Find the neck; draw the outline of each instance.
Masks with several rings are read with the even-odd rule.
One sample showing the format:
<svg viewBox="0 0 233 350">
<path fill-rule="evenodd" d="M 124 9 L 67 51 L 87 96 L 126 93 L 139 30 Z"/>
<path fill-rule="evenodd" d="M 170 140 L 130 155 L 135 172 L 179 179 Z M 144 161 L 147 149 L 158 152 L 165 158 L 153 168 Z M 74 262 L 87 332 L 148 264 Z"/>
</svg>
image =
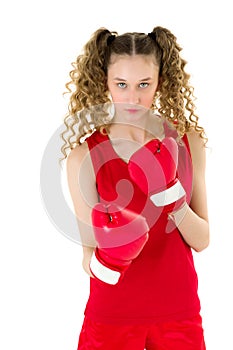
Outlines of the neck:
<svg viewBox="0 0 233 350">
<path fill-rule="evenodd" d="M 148 140 L 149 136 L 147 130 L 143 127 L 141 127 L 133 125 L 117 123 L 115 123 L 111 125 L 110 130 L 110 134 L 111 138 L 118 138 L 135 141 L 136 142 L 140 144 L 144 143 Z"/>
<path fill-rule="evenodd" d="M 124 139 L 134 141 L 142 145 L 153 138 L 157 138 L 162 139 L 164 136 L 164 132 L 163 127 L 161 121 L 158 117 L 154 116 L 149 116 L 139 123 L 121 122 L 113 122 L 110 127 L 110 134 L 109 136 L 113 139 Z"/>
</svg>

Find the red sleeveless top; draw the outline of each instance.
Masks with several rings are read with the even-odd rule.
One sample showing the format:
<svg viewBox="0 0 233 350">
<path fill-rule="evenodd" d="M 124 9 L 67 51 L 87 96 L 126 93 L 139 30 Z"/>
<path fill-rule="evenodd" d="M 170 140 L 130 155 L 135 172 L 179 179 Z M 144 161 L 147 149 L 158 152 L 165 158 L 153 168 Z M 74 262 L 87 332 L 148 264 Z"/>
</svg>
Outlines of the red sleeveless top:
<svg viewBox="0 0 233 350">
<path fill-rule="evenodd" d="M 85 310 L 85 315 L 96 322 L 122 324 L 148 324 L 161 321 L 165 322 L 196 316 L 200 311 L 200 303 L 197 291 L 198 283 L 191 248 L 186 244 L 179 231 L 170 220 L 172 226 L 167 234 L 168 215 L 158 215 L 152 202 L 131 180 L 126 162 L 117 155 L 108 136 L 96 131 L 85 140 L 88 144 L 96 176 L 96 185 L 100 202 L 113 202 L 139 213 L 145 217 L 150 228 L 148 241 L 140 254 L 132 263 L 118 284 L 114 285 L 109 285 L 90 277 L 90 295 Z M 188 203 L 190 201 L 192 188 L 192 167 L 187 135 L 183 137 L 183 145 L 179 145 L 179 160 L 178 169 L 179 179 L 186 191 Z M 175 134 L 173 130 L 166 129 L 166 136 Z"/>
</svg>

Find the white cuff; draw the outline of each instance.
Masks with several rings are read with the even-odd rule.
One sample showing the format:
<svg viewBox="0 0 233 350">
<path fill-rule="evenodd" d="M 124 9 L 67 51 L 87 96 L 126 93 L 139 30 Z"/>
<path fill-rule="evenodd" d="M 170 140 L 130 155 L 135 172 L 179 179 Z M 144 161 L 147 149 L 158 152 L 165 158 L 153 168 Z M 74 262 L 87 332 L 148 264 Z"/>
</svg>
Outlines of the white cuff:
<svg viewBox="0 0 233 350">
<path fill-rule="evenodd" d="M 185 191 L 181 184 L 179 180 L 174 184 L 174 185 L 167 189 L 163 191 L 153 195 L 150 198 L 155 205 L 159 207 L 161 207 L 173 203 L 181 198 L 185 195 Z"/>
<path fill-rule="evenodd" d="M 109 268 L 100 263 L 98 259 L 96 257 L 95 253 L 93 253 L 90 264 L 90 267 L 91 271 L 95 277 L 104 282 L 108 284 L 114 285 L 117 284 L 118 281 L 121 275 L 121 273 L 117 271 L 112 270 Z"/>
</svg>

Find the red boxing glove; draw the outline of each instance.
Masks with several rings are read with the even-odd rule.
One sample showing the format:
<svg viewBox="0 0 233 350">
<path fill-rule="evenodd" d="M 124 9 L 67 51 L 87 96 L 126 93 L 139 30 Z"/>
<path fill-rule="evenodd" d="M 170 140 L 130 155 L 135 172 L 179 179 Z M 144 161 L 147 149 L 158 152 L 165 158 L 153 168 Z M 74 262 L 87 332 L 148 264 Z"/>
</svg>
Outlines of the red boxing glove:
<svg viewBox="0 0 233 350">
<path fill-rule="evenodd" d="M 92 220 L 95 238 L 97 242 L 97 246 L 92 256 L 90 264 L 90 269 L 94 277 L 106 283 L 114 285 L 117 283 L 131 263 L 139 254 L 142 250 L 148 239 L 148 234 L 149 228 L 144 217 L 129 210 L 119 208 L 112 204 L 107 206 L 99 202 L 93 209 L 92 214 Z"/>
<path fill-rule="evenodd" d="M 186 203 L 186 195 L 185 191 L 177 177 L 178 155 L 178 146 L 173 137 L 166 137 L 161 141 L 157 139 L 152 140 L 142 147 L 131 156 L 128 166 L 129 172 L 131 177 L 134 181 L 144 193 L 149 194 L 150 198 L 157 207 L 161 207 L 167 213 L 171 213 L 172 211 L 180 209 Z"/>
</svg>

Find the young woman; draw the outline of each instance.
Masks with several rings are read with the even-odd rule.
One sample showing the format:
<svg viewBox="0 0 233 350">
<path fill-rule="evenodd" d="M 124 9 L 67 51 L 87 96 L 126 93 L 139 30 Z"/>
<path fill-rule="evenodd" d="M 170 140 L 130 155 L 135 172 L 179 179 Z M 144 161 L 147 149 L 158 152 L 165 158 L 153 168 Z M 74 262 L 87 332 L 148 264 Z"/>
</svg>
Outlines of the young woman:
<svg viewBox="0 0 233 350">
<path fill-rule="evenodd" d="M 64 142 L 62 151 L 67 161 L 68 183 L 81 234 L 83 249 L 83 268 L 90 276 L 90 294 L 85 311 L 85 317 L 80 335 L 78 349 L 165 350 L 200 350 L 205 348 L 198 292 L 198 283 L 191 250 L 199 252 L 206 248 L 209 242 L 209 230 L 205 181 L 205 138 L 203 128 L 198 125 L 198 118 L 194 113 L 193 90 L 189 83 L 190 76 L 185 72 L 186 61 L 180 55 L 181 49 L 172 33 L 167 28 L 155 27 L 151 33 L 128 33 L 121 35 L 103 28 L 98 29 L 87 43 L 82 54 L 78 56 L 70 74 L 71 80 L 67 85 L 70 94 L 69 112 L 65 120 L 66 129 L 62 135 Z"/>
</svg>

